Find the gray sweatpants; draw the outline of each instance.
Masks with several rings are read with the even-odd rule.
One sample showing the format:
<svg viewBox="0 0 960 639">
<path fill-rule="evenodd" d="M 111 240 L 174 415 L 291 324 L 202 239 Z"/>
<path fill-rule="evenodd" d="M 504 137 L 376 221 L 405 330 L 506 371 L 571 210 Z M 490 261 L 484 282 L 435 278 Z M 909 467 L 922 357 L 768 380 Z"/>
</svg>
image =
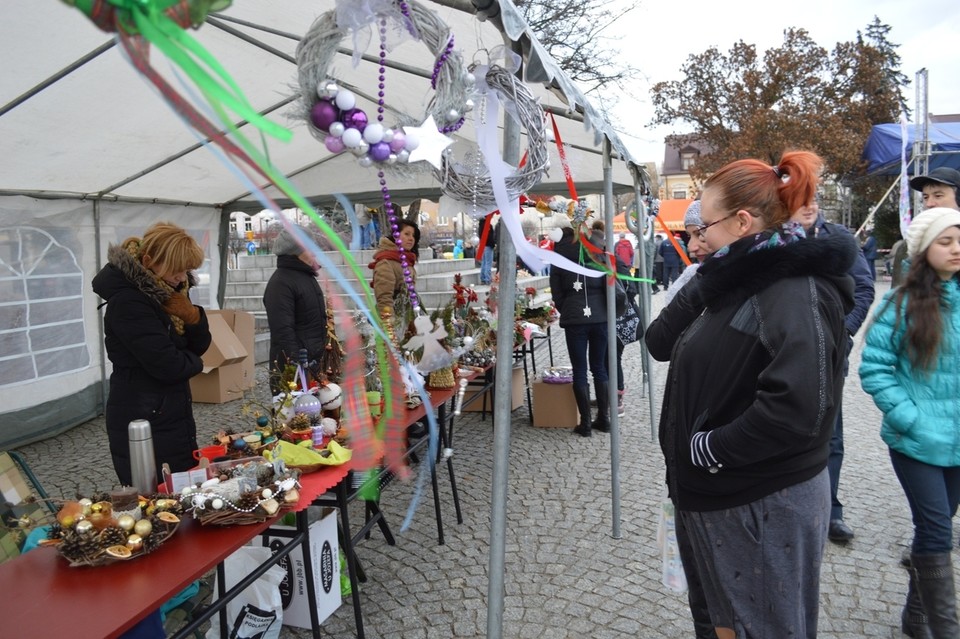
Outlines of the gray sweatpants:
<svg viewBox="0 0 960 639">
<path fill-rule="evenodd" d="M 817 635 L 820 572 L 829 521 L 831 503 L 828 473 L 825 469 L 812 479 L 784 489 L 746 505 L 725 510 L 701 512 L 680 511 L 692 544 L 697 567 L 714 626 L 735 629 L 737 639 L 803 638 L 812 639 Z"/>
</svg>

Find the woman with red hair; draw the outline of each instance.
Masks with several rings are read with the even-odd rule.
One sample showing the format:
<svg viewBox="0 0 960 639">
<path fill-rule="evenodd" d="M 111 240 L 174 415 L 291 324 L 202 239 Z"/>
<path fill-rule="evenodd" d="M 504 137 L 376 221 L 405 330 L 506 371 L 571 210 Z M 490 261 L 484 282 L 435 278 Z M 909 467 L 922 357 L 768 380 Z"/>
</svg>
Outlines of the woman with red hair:
<svg viewBox="0 0 960 639">
<path fill-rule="evenodd" d="M 857 253 L 856 241 L 846 235 L 823 240 L 807 240 L 800 225 L 789 222 L 790 213 L 812 199 L 821 165 L 820 157 L 808 152 L 789 152 L 774 166 L 755 160 L 740 160 L 723 167 L 706 181 L 701 196 L 701 224 L 693 231 L 711 254 L 647 332 L 646 343 L 655 359 L 671 360 L 660 425 L 660 443 L 665 456 L 669 491 L 692 546 L 692 561 L 701 581 L 710 617 L 719 638 L 816 637 L 820 567 L 830 513 L 829 481 L 826 467 L 832 426 L 842 392 L 846 333 L 843 319 L 853 304 L 853 282 L 846 274 Z"/>
</svg>

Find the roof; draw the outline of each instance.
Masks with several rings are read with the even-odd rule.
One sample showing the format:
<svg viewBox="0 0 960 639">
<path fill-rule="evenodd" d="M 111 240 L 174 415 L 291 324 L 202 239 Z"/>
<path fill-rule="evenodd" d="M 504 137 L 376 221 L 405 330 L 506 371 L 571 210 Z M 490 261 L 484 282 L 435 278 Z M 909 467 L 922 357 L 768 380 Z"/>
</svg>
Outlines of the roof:
<svg viewBox="0 0 960 639">
<path fill-rule="evenodd" d="M 900 124 L 882 124 L 873 126 L 863 151 L 862 158 L 868 162 L 867 171 L 869 175 L 899 175 L 901 171 L 901 149 L 903 140 Z M 928 138 L 931 144 L 931 154 L 929 158 L 929 169 L 946 166 L 960 170 L 960 122 L 934 122 L 929 125 Z M 914 167 L 912 161 L 914 143 L 917 139 L 916 125 L 907 123 L 906 128 L 907 135 L 906 158 L 908 165 L 908 173 L 914 174 Z"/>
<path fill-rule="evenodd" d="M 664 160 L 660 174 L 664 176 L 680 174 L 688 174 L 689 170 L 683 168 L 681 161 L 683 153 L 694 153 L 698 156 L 709 151 L 709 147 L 706 143 L 699 140 L 692 134 L 666 135 L 665 142 Z"/>
<path fill-rule="evenodd" d="M 80 11 L 58 2 L 4 3 L 0 9 L 0 50 L 8 52 L 3 58 L 30 61 L 0 76 L 0 190 L 31 194 L 50 193 L 123 199 L 158 199 L 262 210 L 235 173 L 212 154 L 126 62 L 111 36 L 98 30 Z M 375 170 L 359 170 L 352 154 L 330 154 L 294 115 L 296 108 L 296 46 L 318 15 L 334 7 L 334 0 L 284 0 L 282 12 L 269 0 L 244 0 L 210 17 L 200 29 L 188 32 L 226 68 L 255 110 L 294 132 L 290 143 L 267 141 L 269 159 L 314 204 L 332 203 L 332 192 L 354 195 L 357 202 L 381 197 Z M 611 126 L 538 43 L 509 0 L 497 0 L 505 17 L 510 17 L 508 34 L 526 54 L 527 84 L 544 107 L 555 111 L 575 181 L 582 193 L 603 192 L 601 142 L 606 138 L 612 145 L 615 192 L 631 192 L 633 187 L 629 153 Z M 419 117 L 431 92 L 432 56 L 422 43 L 408 41 L 390 51 L 386 93 L 388 122 L 396 122 L 400 114 Z M 422 0 L 450 29 L 465 61 L 503 46 L 505 36 L 493 23 L 445 2 Z M 329 67 L 337 80 L 358 94 L 359 106 L 376 113 L 377 60 L 373 44 L 355 69 L 351 63 L 352 43 L 347 36 Z M 391 181 L 391 196 L 399 204 L 421 197 L 439 198 L 437 181 L 429 170 Z M 552 170 L 537 192 L 567 191 L 555 144 L 550 150 Z M 183 82 L 158 50 L 151 58 L 159 74 L 184 95 Z M 472 143 L 473 127 L 462 127 L 456 147 Z"/>
</svg>

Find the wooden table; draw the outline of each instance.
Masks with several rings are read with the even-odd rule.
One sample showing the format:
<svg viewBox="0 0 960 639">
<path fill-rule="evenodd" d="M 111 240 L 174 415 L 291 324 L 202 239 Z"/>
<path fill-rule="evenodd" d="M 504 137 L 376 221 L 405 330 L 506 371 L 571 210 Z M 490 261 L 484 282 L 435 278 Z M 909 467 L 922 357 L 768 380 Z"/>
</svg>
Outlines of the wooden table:
<svg viewBox="0 0 960 639">
<path fill-rule="evenodd" d="M 186 516 L 175 535 L 152 553 L 134 560 L 97 567 L 73 567 L 52 547 L 37 548 L 0 565 L 0 625 L 3 635 L 20 639 L 64 637 L 114 638 L 128 630 L 209 570 L 217 566 L 221 591 L 223 582 L 222 563 L 229 555 L 277 522 L 276 518 L 249 525 L 204 527 Z M 309 541 L 305 510 L 316 496 L 341 482 L 349 469 L 349 465 L 322 470 L 303 477 L 301 498 L 294 510 L 298 515 L 297 531 L 286 546 L 240 584 L 225 593 L 176 636 L 185 636 L 219 611 L 251 582 L 301 544 L 308 559 Z M 306 571 L 308 596 L 315 597 L 311 571 Z M 226 627 L 221 617 L 221 627 L 225 633 Z"/>
</svg>

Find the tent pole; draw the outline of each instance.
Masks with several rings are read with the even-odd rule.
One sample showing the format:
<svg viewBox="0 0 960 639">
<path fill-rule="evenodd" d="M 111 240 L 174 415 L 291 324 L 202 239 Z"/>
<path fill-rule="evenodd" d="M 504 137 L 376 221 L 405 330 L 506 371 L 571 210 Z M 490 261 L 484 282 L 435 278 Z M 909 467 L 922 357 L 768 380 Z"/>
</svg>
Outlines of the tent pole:
<svg viewBox="0 0 960 639">
<path fill-rule="evenodd" d="M 654 399 L 652 375 L 652 361 L 644 340 L 641 340 L 642 356 L 642 362 L 649 405 L 651 440 L 654 440 L 656 432 L 655 427 L 657 421 L 656 408 Z M 650 312 L 652 299 L 649 286 L 642 286 L 639 291 L 642 298 L 641 313 L 641 321 L 646 330 L 651 321 Z M 638 246 L 640 250 L 640 263 L 639 270 L 641 278 L 647 279 L 651 276 L 647 271 L 646 246 L 642 233 L 638 233 Z M 634 178 L 634 187 L 635 201 L 639 216 L 641 212 L 641 197 L 640 188 L 635 173 Z M 653 227 L 650 234 L 653 235 Z M 638 221 L 638 230 L 640 225 Z"/>
<path fill-rule="evenodd" d="M 611 443 L 610 449 L 611 491 L 612 506 L 611 517 L 611 536 L 615 539 L 621 539 L 620 482 L 620 437 L 618 407 L 618 390 L 617 341 L 615 302 L 615 283 L 608 280 L 606 305 L 607 315 L 607 336 L 608 399 Z M 614 212 L 613 197 L 611 144 L 609 138 L 603 137 L 602 154 L 604 190 L 605 247 L 608 255 L 613 255 L 613 222 Z M 616 261 L 613 265 L 616 274 Z"/>
<path fill-rule="evenodd" d="M 44 80 L 27 91 L 0 108 L 0 117 L 18 106 L 81 67 L 101 54 L 115 46 L 115 40 L 111 40 L 106 42 L 53 75 Z"/>
<path fill-rule="evenodd" d="M 513 312 L 516 294 L 516 249 L 506 224 L 501 221 L 499 234 L 498 293 L 498 316 L 495 377 L 494 424 L 494 440 L 491 503 L 487 629 L 487 639 L 501 639 L 503 630 L 507 496 L 511 431 L 511 398 L 514 327 Z M 520 124 L 512 117 L 504 114 L 503 160 L 515 166 L 520 163 Z M 513 211 L 501 211 L 501 216 L 519 214 Z M 507 46 L 512 48 L 512 44 L 505 38 Z"/>
<path fill-rule="evenodd" d="M 104 413 L 107 401 L 107 380 L 105 339 L 104 326 L 104 317 L 105 311 L 98 304 L 98 326 L 101 376 L 100 383 L 100 396 L 101 404 L 99 410 Z M 101 247 L 102 236 L 101 221 L 101 203 L 99 199 L 93 199 L 92 205 L 95 239 L 95 256 L 97 272 L 103 268 L 103 255 Z"/>
<path fill-rule="evenodd" d="M 898 176 L 886 191 L 883 196 L 879 199 L 863 222 L 857 230 L 855 235 L 859 235 L 863 230 L 872 220 L 875 214 L 889 196 L 894 188 L 899 182 L 901 178 Z"/>
</svg>

